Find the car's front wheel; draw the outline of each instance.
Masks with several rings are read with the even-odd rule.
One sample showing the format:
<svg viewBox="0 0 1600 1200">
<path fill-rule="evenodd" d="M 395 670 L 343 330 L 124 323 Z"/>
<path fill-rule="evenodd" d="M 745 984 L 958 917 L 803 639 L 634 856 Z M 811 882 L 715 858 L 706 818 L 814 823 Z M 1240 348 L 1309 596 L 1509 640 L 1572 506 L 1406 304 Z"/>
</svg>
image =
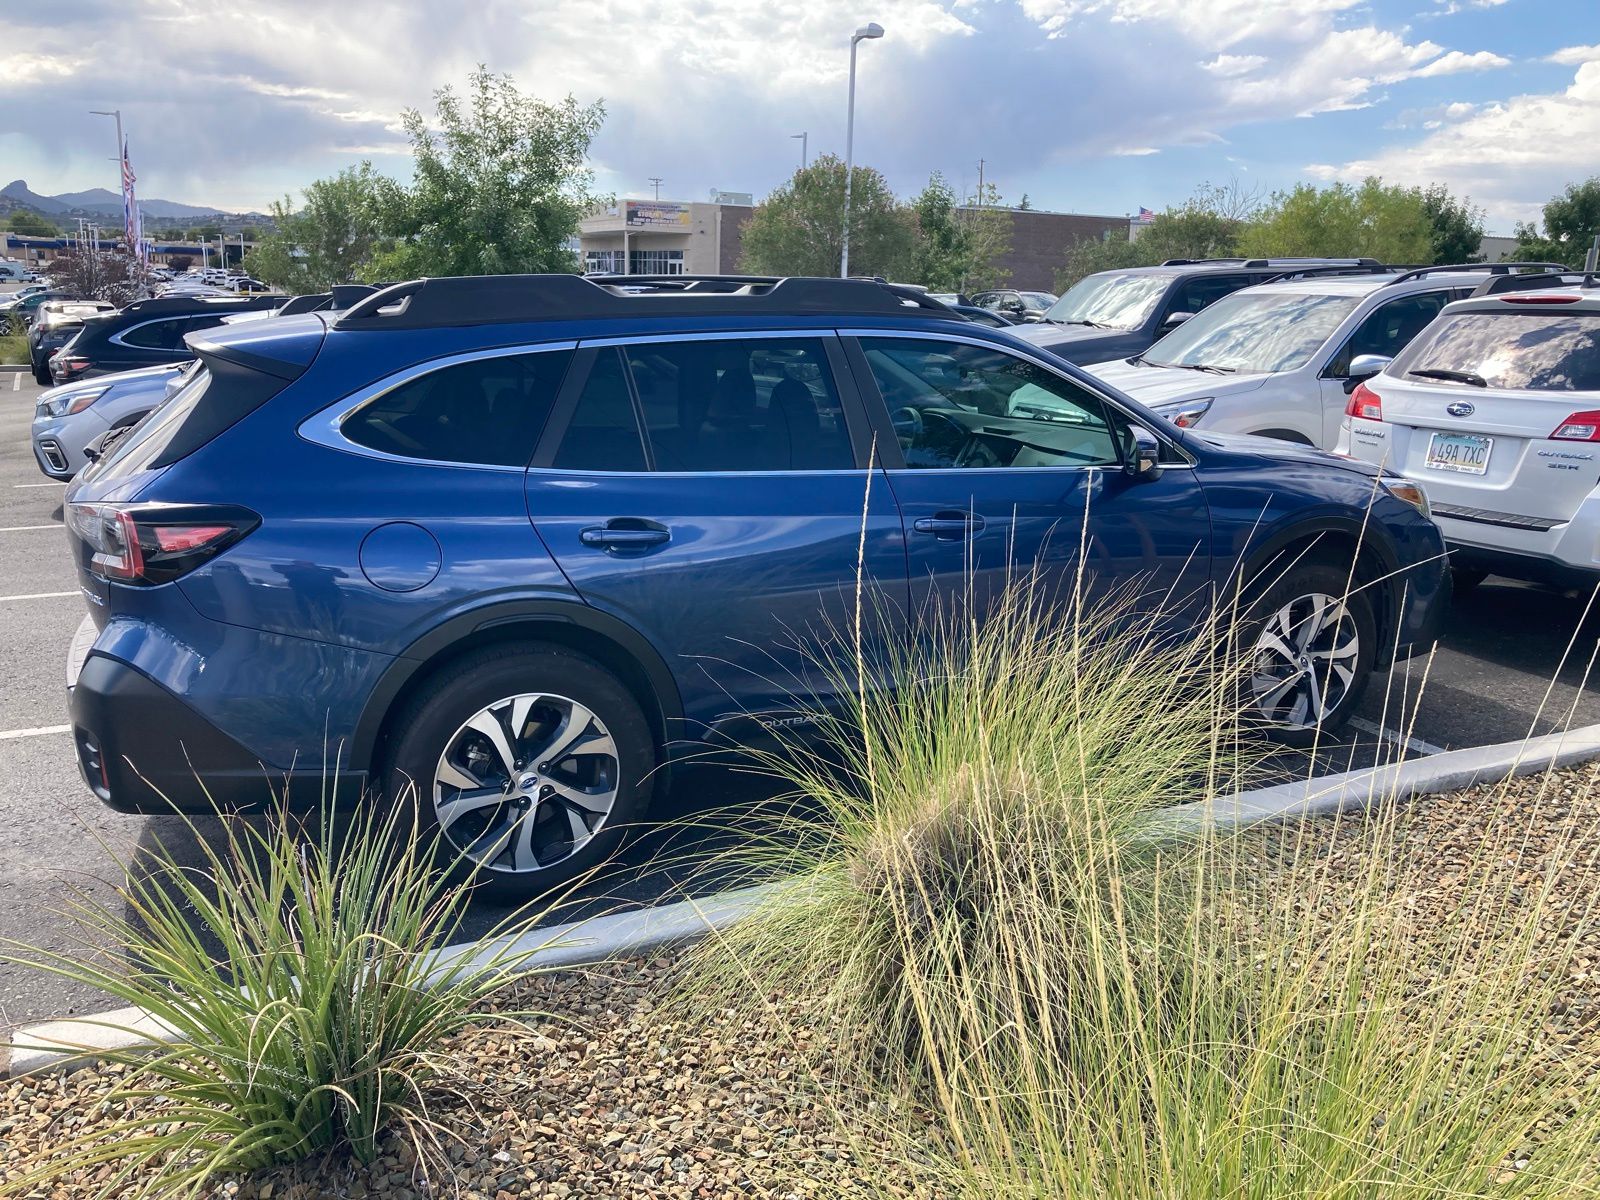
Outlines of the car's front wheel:
<svg viewBox="0 0 1600 1200">
<path fill-rule="evenodd" d="M 440 853 L 459 876 L 509 899 L 525 899 L 567 882 L 604 860 L 647 806 L 657 753 L 649 723 L 627 687 L 592 660 L 559 647 L 527 644 L 495 647 L 471 653 L 436 676 L 407 704 L 394 729 L 385 792 L 398 801 L 413 784 L 422 831 L 441 834 Z"/>
<path fill-rule="evenodd" d="M 1276 740 L 1302 748 L 1341 728 L 1357 707 L 1371 675 L 1376 639 L 1376 624 L 1370 595 L 1351 581 L 1347 570 L 1318 562 L 1293 564 L 1281 569 L 1250 607 L 1243 646 L 1247 655 L 1243 668 L 1244 697 L 1251 722 L 1261 724 Z"/>
</svg>

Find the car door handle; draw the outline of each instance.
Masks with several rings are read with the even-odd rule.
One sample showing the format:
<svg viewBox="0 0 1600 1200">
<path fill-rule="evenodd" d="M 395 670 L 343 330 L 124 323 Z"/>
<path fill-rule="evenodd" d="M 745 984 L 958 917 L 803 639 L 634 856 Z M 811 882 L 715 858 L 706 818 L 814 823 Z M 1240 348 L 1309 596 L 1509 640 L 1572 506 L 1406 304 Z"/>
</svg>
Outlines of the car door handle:
<svg viewBox="0 0 1600 1200">
<path fill-rule="evenodd" d="M 982 516 L 974 513 L 957 511 L 943 511 L 931 517 L 919 518 L 914 521 L 913 528 L 915 532 L 934 535 L 943 540 L 957 540 L 982 531 L 986 523 Z"/>
<path fill-rule="evenodd" d="M 651 522 L 625 518 L 609 522 L 604 526 L 584 528 L 580 533 L 580 541 L 586 546 L 610 550 L 643 550 L 670 542 L 671 535 L 669 529 Z"/>
</svg>

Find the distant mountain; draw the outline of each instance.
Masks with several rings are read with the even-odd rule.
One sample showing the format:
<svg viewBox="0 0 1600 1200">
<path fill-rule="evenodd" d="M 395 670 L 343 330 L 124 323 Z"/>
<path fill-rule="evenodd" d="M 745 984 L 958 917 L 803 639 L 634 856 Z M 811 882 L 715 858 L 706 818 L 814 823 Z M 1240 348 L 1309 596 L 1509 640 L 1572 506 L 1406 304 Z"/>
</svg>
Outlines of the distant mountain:
<svg viewBox="0 0 1600 1200">
<path fill-rule="evenodd" d="M 24 207 L 48 215 L 67 213 L 71 206 L 54 198 L 36 194 L 31 191 L 24 180 L 16 180 L 0 189 L 0 196 L 13 202 L 6 208 Z"/>
<path fill-rule="evenodd" d="M 18 208 L 27 208 L 47 216 L 120 216 L 122 211 L 121 195 L 104 188 L 95 188 L 80 192 L 46 196 L 31 191 L 24 180 L 16 180 L 0 189 L 0 212 Z M 208 218 L 226 214 L 218 208 L 185 204 L 158 199 L 141 198 L 138 205 L 148 218 Z"/>
</svg>

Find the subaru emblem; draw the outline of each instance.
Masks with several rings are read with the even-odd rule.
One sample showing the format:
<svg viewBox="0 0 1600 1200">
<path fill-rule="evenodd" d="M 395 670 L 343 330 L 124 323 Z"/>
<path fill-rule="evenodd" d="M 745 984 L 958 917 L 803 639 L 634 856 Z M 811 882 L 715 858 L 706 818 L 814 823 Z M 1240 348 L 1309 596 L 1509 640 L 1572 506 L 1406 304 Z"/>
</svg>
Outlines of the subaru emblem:
<svg viewBox="0 0 1600 1200">
<path fill-rule="evenodd" d="M 1446 409 L 1448 414 L 1455 417 L 1469 417 L 1475 412 L 1475 406 L 1469 401 L 1457 401 L 1449 404 Z"/>
</svg>

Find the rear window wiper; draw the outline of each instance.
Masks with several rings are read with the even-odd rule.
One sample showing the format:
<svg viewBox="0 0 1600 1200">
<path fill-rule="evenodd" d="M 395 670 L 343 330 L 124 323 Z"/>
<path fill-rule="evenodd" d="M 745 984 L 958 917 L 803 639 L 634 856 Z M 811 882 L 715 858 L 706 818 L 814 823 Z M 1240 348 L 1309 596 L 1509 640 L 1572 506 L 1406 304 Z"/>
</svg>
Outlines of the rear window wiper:
<svg viewBox="0 0 1600 1200">
<path fill-rule="evenodd" d="M 1480 375 L 1472 372 L 1443 369 L 1413 369 L 1406 373 L 1411 376 L 1463 383 L 1482 388 L 1488 387 L 1487 381 Z"/>
</svg>

